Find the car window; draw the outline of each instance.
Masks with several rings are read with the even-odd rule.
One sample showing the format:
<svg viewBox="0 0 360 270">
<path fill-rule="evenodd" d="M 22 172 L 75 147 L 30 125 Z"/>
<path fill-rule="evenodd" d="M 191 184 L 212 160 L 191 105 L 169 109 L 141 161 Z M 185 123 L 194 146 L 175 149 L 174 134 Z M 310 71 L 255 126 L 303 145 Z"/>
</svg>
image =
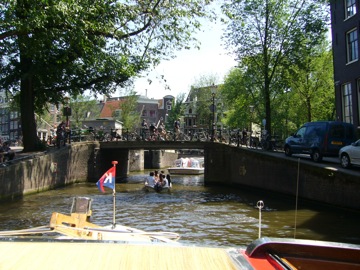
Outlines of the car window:
<svg viewBox="0 0 360 270">
<path fill-rule="evenodd" d="M 303 138 L 306 131 L 306 127 L 303 127 L 301 128 L 296 132 L 295 137 L 299 138 Z"/>
<path fill-rule="evenodd" d="M 320 126 L 316 125 L 311 125 L 313 126 L 308 126 L 306 131 L 306 135 L 309 139 L 313 139 L 317 137 L 322 136 L 322 134 L 324 130 L 325 129 Z"/>
</svg>

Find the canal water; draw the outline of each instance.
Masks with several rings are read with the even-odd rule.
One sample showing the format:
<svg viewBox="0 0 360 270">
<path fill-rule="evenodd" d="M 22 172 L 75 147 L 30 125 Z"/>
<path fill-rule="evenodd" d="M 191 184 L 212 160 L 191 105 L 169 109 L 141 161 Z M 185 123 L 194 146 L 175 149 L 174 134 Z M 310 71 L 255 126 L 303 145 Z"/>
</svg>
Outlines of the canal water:
<svg viewBox="0 0 360 270">
<path fill-rule="evenodd" d="M 147 173 L 129 176 L 124 182 L 116 184 L 116 222 L 125 225 L 148 231 L 162 231 L 175 232 L 181 235 L 180 242 L 186 244 L 218 247 L 223 246 L 243 246 L 248 244 L 259 236 L 259 217 L 261 212 L 261 237 L 283 237 L 332 241 L 360 244 L 359 213 L 336 208 L 299 201 L 296 212 L 296 202 L 295 198 L 283 197 L 269 192 L 223 187 L 204 187 L 204 176 L 172 176 L 173 188 L 171 193 L 146 192 L 143 188 L 144 179 Z M 93 199 L 92 207 L 93 211 L 92 222 L 101 225 L 107 225 L 112 223 L 113 211 L 113 201 L 112 190 L 105 188 L 106 192 L 101 194 L 94 183 L 82 183 L 55 190 L 27 196 L 15 202 L 4 203 L 0 204 L 0 230 L 7 230 L 20 229 L 48 225 L 52 212 L 59 212 L 69 214 L 73 197 L 80 196 L 86 196 Z M 256 206 L 261 199 L 264 203 L 264 208 L 260 211 Z"/>
</svg>

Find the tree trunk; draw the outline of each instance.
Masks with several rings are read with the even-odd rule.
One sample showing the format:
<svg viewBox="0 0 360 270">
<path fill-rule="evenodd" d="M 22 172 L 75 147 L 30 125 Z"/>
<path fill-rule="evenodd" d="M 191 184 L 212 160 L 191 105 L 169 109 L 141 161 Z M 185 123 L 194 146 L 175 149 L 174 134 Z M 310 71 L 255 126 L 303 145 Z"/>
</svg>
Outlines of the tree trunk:
<svg viewBox="0 0 360 270">
<path fill-rule="evenodd" d="M 39 140 L 37 136 L 36 124 L 35 120 L 34 99 L 34 93 L 33 76 L 31 70 L 31 66 L 32 60 L 25 56 L 24 57 L 26 49 L 22 48 L 23 46 L 20 45 L 20 62 L 22 77 L 21 76 L 20 95 L 20 107 L 21 117 L 22 139 L 24 148 L 24 152 L 36 151 L 39 145 Z M 21 42 L 19 44 L 27 44 Z"/>
<path fill-rule="evenodd" d="M 32 60 L 30 56 L 29 47 L 31 48 L 31 44 L 29 36 L 25 35 L 20 35 L 17 41 L 19 46 L 20 64 L 21 77 L 20 86 L 20 107 L 21 119 L 22 139 L 24 148 L 23 152 L 28 152 L 36 150 L 38 145 L 39 140 L 37 134 L 35 119 L 34 92 L 34 86 L 33 81 L 34 79 L 32 71 Z M 16 15 L 24 24 L 26 21 L 28 16 L 27 11 L 31 5 L 30 1 L 24 0 L 18 0 L 17 5 Z"/>
<path fill-rule="evenodd" d="M 306 98 L 307 114 L 308 122 L 311 122 L 312 118 L 311 109 L 311 98 L 309 97 Z"/>
</svg>

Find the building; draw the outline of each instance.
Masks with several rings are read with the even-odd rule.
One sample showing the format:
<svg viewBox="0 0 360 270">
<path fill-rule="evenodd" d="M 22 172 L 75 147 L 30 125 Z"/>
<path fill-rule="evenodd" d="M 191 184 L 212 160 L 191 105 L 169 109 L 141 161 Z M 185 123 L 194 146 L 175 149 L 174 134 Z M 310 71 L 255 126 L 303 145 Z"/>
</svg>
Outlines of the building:
<svg viewBox="0 0 360 270">
<path fill-rule="evenodd" d="M 138 128 L 140 128 L 143 119 L 145 119 L 148 124 L 155 123 L 157 126 L 160 122 L 167 123 L 167 118 L 172 108 L 172 104 L 174 97 L 170 95 L 163 97 L 163 99 L 155 99 L 144 96 L 139 95 L 137 98 L 137 102 L 136 109 L 139 114 Z M 127 97 L 125 96 L 123 97 L 116 97 L 108 98 L 104 103 L 103 109 L 101 110 L 100 115 L 101 118 L 105 118 L 112 119 L 114 116 L 114 112 L 117 116 L 121 115 L 121 104 L 125 101 Z"/>
<path fill-rule="evenodd" d="M 221 119 L 223 115 L 224 108 L 221 97 L 218 90 L 219 85 L 214 85 L 210 86 L 197 88 L 192 87 L 184 103 L 185 107 L 184 118 L 184 132 L 189 134 L 189 132 L 193 133 L 200 129 L 210 131 L 213 129 L 221 129 L 222 127 Z"/>
<path fill-rule="evenodd" d="M 18 111 L 14 110 L 11 109 L 8 98 L 5 91 L 1 89 L 0 94 L 0 137 L 2 142 L 5 141 L 10 141 L 8 140 L 14 141 L 21 140 L 22 135 L 21 126 L 20 114 Z"/>
<path fill-rule="evenodd" d="M 332 34 L 332 41 L 334 68 L 335 100 L 336 102 L 336 114 L 337 120 L 352 123 L 356 126 L 360 134 L 360 72 L 359 49 L 359 41 L 360 15 L 359 11 L 360 5 L 360 0 L 336 0 L 334 1 L 330 1 Z"/>
</svg>

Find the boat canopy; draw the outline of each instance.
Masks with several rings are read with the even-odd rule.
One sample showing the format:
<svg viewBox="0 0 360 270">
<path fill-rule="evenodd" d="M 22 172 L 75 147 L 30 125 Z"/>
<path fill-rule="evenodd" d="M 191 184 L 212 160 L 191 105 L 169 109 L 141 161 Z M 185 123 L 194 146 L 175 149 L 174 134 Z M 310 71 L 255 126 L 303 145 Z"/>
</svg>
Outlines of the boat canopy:
<svg viewBox="0 0 360 270">
<path fill-rule="evenodd" d="M 198 159 L 192 158 L 182 158 L 175 160 L 175 167 L 193 168 L 201 168 L 202 166 L 202 161 L 201 163 Z"/>
</svg>

